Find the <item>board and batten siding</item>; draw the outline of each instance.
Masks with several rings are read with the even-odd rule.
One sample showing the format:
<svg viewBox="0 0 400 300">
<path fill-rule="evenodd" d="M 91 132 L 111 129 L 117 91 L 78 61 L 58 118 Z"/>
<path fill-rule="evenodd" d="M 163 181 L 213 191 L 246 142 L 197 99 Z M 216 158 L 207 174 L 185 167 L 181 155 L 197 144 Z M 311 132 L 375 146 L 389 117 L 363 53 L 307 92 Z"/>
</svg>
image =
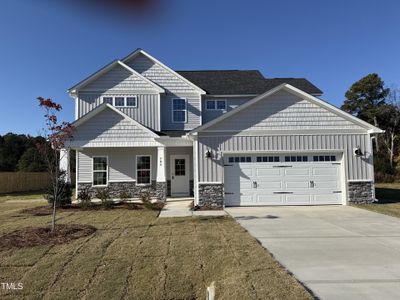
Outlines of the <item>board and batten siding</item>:
<svg viewBox="0 0 400 300">
<path fill-rule="evenodd" d="M 300 153 L 311 151 L 326 150 L 343 151 L 345 155 L 345 165 L 346 175 L 348 180 L 373 180 L 373 161 L 371 145 L 369 134 L 320 134 L 253 136 L 224 136 L 224 132 L 217 136 L 205 136 L 201 135 L 198 137 L 199 169 L 199 182 L 223 182 L 223 160 L 221 154 L 225 151 L 250 152 L 275 151 L 278 153 L 281 151 L 294 151 Z M 355 157 L 352 150 L 359 145 L 365 155 L 362 157 Z M 215 157 L 211 159 L 205 158 L 207 150 L 212 150 Z"/>
<path fill-rule="evenodd" d="M 182 94 L 193 93 L 198 92 L 192 86 L 183 80 L 173 72 L 167 69 L 163 66 L 153 61 L 144 55 L 140 54 L 125 62 L 125 63 L 143 76 L 154 82 L 166 90 L 167 93 L 178 94 Z"/>
<path fill-rule="evenodd" d="M 92 182 L 92 164 L 93 156 L 108 156 L 108 182 L 117 182 L 136 181 L 136 155 L 151 155 L 151 176 L 152 180 L 156 180 L 157 164 L 157 148 L 139 147 L 137 148 L 106 148 L 86 149 L 77 152 L 78 154 L 78 162 L 77 179 L 79 183 L 85 183 Z"/>
<path fill-rule="evenodd" d="M 101 93 L 83 92 L 79 92 L 78 97 L 77 103 L 78 107 L 78 119 L 84 115 L 103 103 L 103 97 L 133 96 L 137 96 L 137 107 L 115 107 L 120 110 L 127 115 L 145 126 L 155 130 L 156 131 L 160 131 L 159 111 L 158 100 L 159 102 L 159 94 L 135 94 L 132 89 L 131 94 L 125 93 Z"/>
<path fill-rule="evenodd" d="M 289 91 L 280 91 L 257 102 L 243 110 L 215 124 L 206 129 L 215 131 L 234 130 L 241 131 L 250 130 L 254 131 L 259 130 L 295 130 L 322 129 L 326 130 L 333 129 L 360 129 L 365 131 L 365 129 L 342 117 L 322 107 L 288 92 Z"/>
<path fill-rule="evenodd" d="M 72 147 L 120 147 L 129 146 L 140 145 L 140 143 L 146 143 L 146 145 L 153 140 L 153 137 L 149 131 L 143 128 L 133 121 L 126 118 L 109 108 L 106 108 L 82 124 L 75 129 L 73 135 Z"/>
<path fill-rule="evenodd" d="M 81 88 L 80 87 L 80 91 L 89 91 L 128 92 L 132 92 L 133 90 L 144 93 L 153 93 L 157 92 L 156 88 L 150 83 L 136 74 L 134 74 L 125 68 L 120 65 L 116 65 L 116 66 L 106 73 L 102 75 L 92 82 Z"/>
<path fill-rule="evenodd" d="M 221 97 L 203 96 L 202 103 L 202 123 L 204 124 L 220 116 L 225 113 L 230 111 L 235 108 L 251 99 L 255 97 Z M 227 105 L 227 109 L 225 110 L 207 110 L 206 105 L 207 100 L 225 100 Z"/>
</svg>

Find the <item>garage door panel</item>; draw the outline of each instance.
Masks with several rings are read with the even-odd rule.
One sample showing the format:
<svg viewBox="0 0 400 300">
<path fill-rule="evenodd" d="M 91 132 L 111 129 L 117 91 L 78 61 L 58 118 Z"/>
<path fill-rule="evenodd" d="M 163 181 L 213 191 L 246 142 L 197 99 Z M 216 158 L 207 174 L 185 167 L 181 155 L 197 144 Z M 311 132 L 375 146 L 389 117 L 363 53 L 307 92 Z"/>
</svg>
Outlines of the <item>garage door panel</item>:
<svg viewBox="0 0 400 300">
<path fill-rule="evenodd" d="M 246 206 L 261 205 L 308 205 L 331 204 L 341 204 L 342 200 L 342 190 L 340 177 L 342 164 L 338 163 L 318 162 L 312 161 L 312 155 L 308 155 L 308 161 L 299 161 L 283 162 L 283 157 L 280 158 L 280 162 L 265 161 L 261 162 L 253 156 L 252 160 L 244 163 L 235 163 L 231 164 L 225 168 L 225 192 L 229 192 L 225 198 L 227 206 L 240 205 Z"/>
</svg>

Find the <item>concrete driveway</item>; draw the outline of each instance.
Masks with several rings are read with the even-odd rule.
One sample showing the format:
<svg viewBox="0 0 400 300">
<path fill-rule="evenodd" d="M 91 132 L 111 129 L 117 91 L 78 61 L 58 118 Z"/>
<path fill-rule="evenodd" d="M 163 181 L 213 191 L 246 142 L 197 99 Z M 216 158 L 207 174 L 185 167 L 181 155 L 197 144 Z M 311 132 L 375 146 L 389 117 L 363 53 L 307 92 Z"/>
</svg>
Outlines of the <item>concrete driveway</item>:
<svg viewBox="0 0 400 300">
<path fill-rule="evenodd" d="M 232 216 L 270 251 L 278 261 L 294 274 L 296 278 L 312 290 L 317 297 L 324 299 L 400 299 L 400 219 L 348 206 L 319 206 L 317 207 L 258 207 L 226 208 L 227 212 Z"/>
</svg>

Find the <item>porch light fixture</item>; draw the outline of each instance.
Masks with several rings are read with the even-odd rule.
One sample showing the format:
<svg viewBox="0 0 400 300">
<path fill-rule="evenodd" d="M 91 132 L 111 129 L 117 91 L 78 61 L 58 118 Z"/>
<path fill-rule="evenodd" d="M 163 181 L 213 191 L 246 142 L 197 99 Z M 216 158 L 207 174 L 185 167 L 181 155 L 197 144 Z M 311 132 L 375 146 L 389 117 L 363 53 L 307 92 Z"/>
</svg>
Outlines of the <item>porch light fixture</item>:
<svg viewBox="0 0 400 300">
<path fill-rule="evenodd" d="M 357 146 L 357 147 L 353 149 L 354 153 L 354 154 L 356 157 L 363 156 L 363 154 L 360 148 L 360 146 Z"/>
<path fill-rule="evenodd" d="M 211 158 L 212 156 L 212 154 L 210 150 L 207 150 L 205 154 L 206 159 L 207 158 Z"/>
</svg>

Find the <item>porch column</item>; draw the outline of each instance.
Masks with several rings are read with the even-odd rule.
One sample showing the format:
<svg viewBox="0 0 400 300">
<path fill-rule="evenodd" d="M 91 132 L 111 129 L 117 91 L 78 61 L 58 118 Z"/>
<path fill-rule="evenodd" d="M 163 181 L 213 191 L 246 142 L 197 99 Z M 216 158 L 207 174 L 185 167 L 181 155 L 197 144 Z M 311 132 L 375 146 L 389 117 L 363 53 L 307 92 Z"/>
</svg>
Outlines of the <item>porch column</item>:
<svg viewBox="0 0 400 300">
<path fill-rule="evenodd" d="M 166 182 L 166 147 L 162 146 L 158 147 L 157 148 L 157 174 L 156 181 L 159 182 Z"/>
<path fill-rule="evenodd" d="M 59 165 L 60 171 L 64 171 L 65 173 L 65 181 L 69 183 L 71 183 L 70 161 L 70 150 L 68 149 L 62 149 L 60 150 Z"/>
</svg>

